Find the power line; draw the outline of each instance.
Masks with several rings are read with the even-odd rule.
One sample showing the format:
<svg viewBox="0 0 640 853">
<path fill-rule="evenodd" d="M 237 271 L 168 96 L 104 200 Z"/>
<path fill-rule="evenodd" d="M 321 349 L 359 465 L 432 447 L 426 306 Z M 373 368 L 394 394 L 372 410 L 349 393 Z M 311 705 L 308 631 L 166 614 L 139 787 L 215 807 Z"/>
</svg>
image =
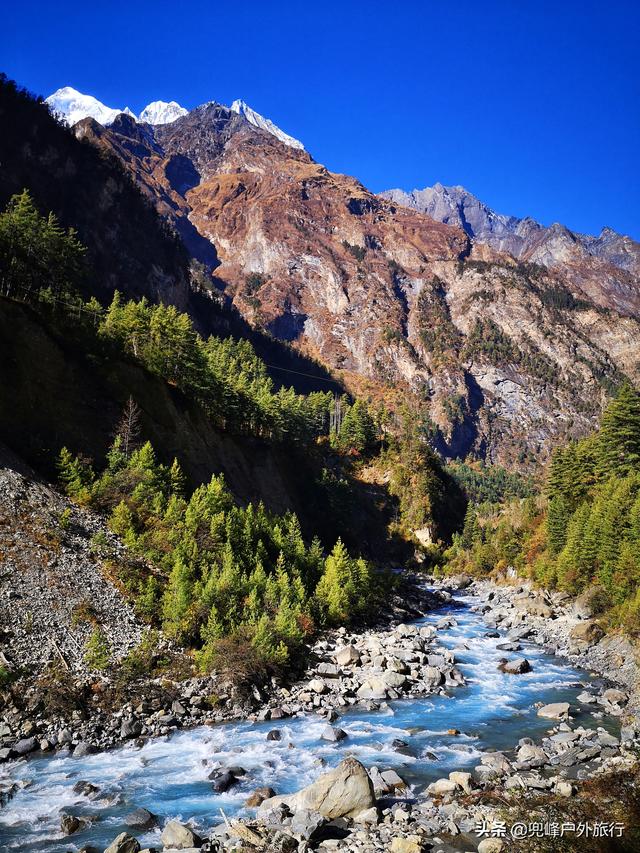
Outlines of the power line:
<svg viewBox="0 0 640 853">
<path fill-rule="evenodd" d="M 74 311 L 90 314 L 94 319 L 98 316 L 105 316 L 108 310 L 102 306 L 90 309 L 76 303 L 69 303 L 55 296 L 43 297 L 36 291 L 30 291 L 24 288 L 14 288 L 14 292 L 21 292 L 31 298 L 35 297 L 39 301 L 56 304 L 70 309 Z M 290 369 L 263 362 L 267 368 L 305 377 L 318 381 L 336 385 L 341 388 L 343 384 L 334 379 L 331 379 L 300 371 Z M 143 339 L 152 340 L 152 337 L 148 333 L 140 332 L 135 333 Z M 19 301 L 29 305 L 29 299 L 14 299 L 14 301 Z M 13 298 L 8 294 L 3 294 L 8 298 Z M 179 345 L 175 348 L 181 349 Z"/>
<path fill-rule="evenodd" d="M 317 381 L 325 382 L 337 385 L 342 388 L 342 384 L 336 380 L 317 376 L 312 374 L 276 366 L 265 362 L 265 366 L 269 368 L 289 373 L 311 378 Z"/>
</svg>

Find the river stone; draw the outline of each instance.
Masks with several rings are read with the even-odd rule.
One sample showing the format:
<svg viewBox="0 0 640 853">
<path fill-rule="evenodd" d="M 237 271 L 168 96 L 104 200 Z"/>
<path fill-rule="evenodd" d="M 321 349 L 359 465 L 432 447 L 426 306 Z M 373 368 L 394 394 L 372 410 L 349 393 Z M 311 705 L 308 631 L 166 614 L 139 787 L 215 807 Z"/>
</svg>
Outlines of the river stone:
<svg viewBox="0 0 640 853">
<path fill-rule="evenodd" d="M 213 779 L 212 786 L 213 790 L 217 793 L 223 793 L 227 791 L 238 783 L 236 776 L 232 773 L 228 771 L 222 773 Z"/>
<path fill-rule="evenodd" d="M 269 787 L 262 787 L 257 789 L 249 796 L 245 802 L 246 807 L 254 808 L 260 806 L 262 802 L 275 796 L 275 791 Z"/>
<path fill-rule="evenodd" d="M 77 832 L 86 825 L 86 822 L 73 815 L 64 815 L 61 817 L 60 824 L 61 832 L 66 836 L 73 834 Z"/>
<path fill-rule="evenodd" d="M 517 752 L 517 761 L 522 764 L 528 764 L 531 766 L 542 766 L 547 762 L 548 756 L 542 748 L 536 745 L 523 744 Z"/>
<path fill-rule="evenodd" d="M 341 762 L 336 768 L 324 774 L 315 782 L 295 794 L 285 797 L 276 797 L 263 801 L 258 813 L 266 813 L 281 804 L 287 805 L 294 813 L 302 808 L 318 812 L 330 820 L 341 817 L 352 817 L 364 810 L 375 806 L 375 799 L 373 785 L 363 765 L 354 758 L 350 757 Z"/>
<path fill-rule="evenodd" d="M 577 701 L 583 704 L 593 704 L 597 702 L 597 697 L 587 691 L 583 691 L 576 697 Z"/>
<path fill-rule="evenodd" d="M 614 688 L 610 688 L 605 690 L 601 697 L 611 704 L 619 704 L 617 705 L 625 704 L 627 700 L 627 695 L 622 691 L 618 689 Z"/>
<path fill-rule="evenodd" d="M 471 793 L 472 785 L 472 777 L 470 772 L 454 771 L 449 774 L 449 779 L 462 789 L 466 793 Z"/>
<path fill-rule="evenodd" d="M 374 766 L 369 769 L 369 774 L 374 788 L 375 796 L 382 796 L 390 792 L 392 789 L 384 780 L 378 768 Z"/>
<path fill-rule="evenodd" d="M 379 677 L 373 676 L 366 681 L 357 689 L 357 696 L 362 699 L 383 699 L 387 698 L 387 684 Z"/>
<path fill-rule="evenodd" d="M 128 719 L 122 722 L 120 734 L 123 739 L 130 739 L 138 737 L 142 732 L 142 725 L 139 721 L 132 719 Z"/>
<path fill-rule="evenodd" d="M 292 819 L 290 828 L 292 835 L 301 841 L 309 841 L 326 822 L 326 818 L 319 812 L 307 809 L 296 810 Z"/>
<path fill-rule="evenodd" d="M 123 817 L 123 823 L 130 828 L 146 830 L 151 828 L 157 824 L 157 817 L 145 808 L 138 808 Z"/>
<path fill-rule="evenodd" d="M 516 609 L 523 610 L 531 615 L 541 617 L 545 619 L 553 618 L 555 614 L 551 606 L 546 602 L 542 596 L 525 594 L 514 599 L 513 603 Z"/>
<path fill-rule="evenodd" d="M 12 748 L 15 753 L 20 756 L 25 755 L 35 750 L 37 745 L 36 737 L 30 737 L 19 740 L 13 744 Z"/>
<path fill-rule="evenodd" d="M 161 835 L 162 842 L 165 848 L 172 848 L 180 850 L 187 848 L 202 847 L 202 840 L 186 826 L 175 820 L 171 820 L 165 826 Z"/>
<path fill-rule="evenodd" d="M 398 636 L 405 637 L 410 637 L 418 635 L 419 631 L 418 626 L 411 624 L 401 624 L 396 627 L 395 632 Z"/>
<path fill-rule="evenodd" d="M 115 838 L 113 842 L 104 850 L 104 853 L 139 853 L 140 849 L 140 845 L 136 838 L 124 832 Z"/>
<path fill-rule="evenodd" d="M 338 742 L 345 739 L 347 737 L 347 733 L 343 730 L 339 728 L 330 726 L 326 726 L 323 731 L 321 735 L 321 739 L 332 742 Z"/>
<path fill-rule="evenodd" d="M 359 651 L 353 646 L 347 646 L 338 650 L 334 655 L 337 664 L 341 666 L 356 665 L 360 662 L 361 656 Z"/>
<path fill-rule="evenodd" d="M 570 632 L 570 638 L 572 645 L 581 649 L 585 649 L 595 644 L 604 636 L 604 632 L 600 626 L 595 622 L 591 621 L 585 621 L 573 627 Z"/>
<path fill-rule="evenodd" d="M 388 657 L 386 662 L 386 666 L 387 670 L 401 674 L 405 674 L 409 672 L 409 668 L 405 662 L 401 660 L 397 657 Z"/>
<path fill-rule="evenodd" d="M 281 741 L 282 737 L 281 731 L 277 729 L 273 729 L 268 732 L 266 738 L 269 741 Z"/>
<path fill-rule="evenodd" d="M 561 702 L 559 703 L 550 703 L 539 708 L 537 712 L 537 716 L 552 719 L 568 719 L 570 708 L 570 704 L 565 702 Z"/>
<path fill-rule="evenodd" d="M 324 681 L 320 679 L 312 679 L 308 684 L 308 689 L 313 692 L 317 694 L 323 694 L 327 692 L 328 688 Z"/>
<path fill-rule="evenodd" d="M 504 848 L 504 844 L 502 840 L 498 838 L 486 838 L 481 841 L 478 846 L 478 853 L 501 853 Z"/>
<path fill-rule="evenodd" d="M 402 790 L 407 788 L 406 782 L 398 775 L 396 771 L 392 769 L 381 771 L 381 777 L 388 790 Z"/>
<path fill-rule="evenodd" d="M 340 672 L 339 667 L 335 664 L 327 662 L 324 662 L 319 664 L 316 671 L 318 675 L 322 676 L 326 678 L 337 678 L 340 676 Z"/>
<path fill-rule="evenodd" d="M 85 780 L 80 780 L 73 785 L 73 792 L 88 797 L 92 797 L 99 793 L 99 787 Z"/>
<path fill-rule="evenodd" d="M 433 795 L 440 796 L 450 793 L 452 793 L 456 790 L 457 786 L 456 782 L 450 779 L 446 779 L 442 778 L 430 784 L 427 789 L 428 793 Z"/>
<path fill-rule="evenodd" d="M 98 749 L 93 745 L 87 742 L 81 741 L 83 742 L 78 743 L 73 752 L 73 756 L 79 758 L 89 755 L 97 753 Z"/>
<path fill-rule="evenodd" d="M 380 818 L 377 807 L 373 807 L 364 810 L 356 815 L 353 819 L 355 823 L 365 825 L 378 825 Z"/>
<path fill-rule="evenodd" d="M 426 841 L 417 835 L 411 835 L 404 837 L 396 837 L 392 839 L 390 849 L 391 853 L 422 853 L 422 851 L 426 850 Z"/>
<path fill-rule="evenodd" d="M 510 674 L 521 674 L 531 672 L 531 666 L 529 662 L 526 658 L 518 658 L 511 661 L 508 661 L 503 664 L 500 664 L 498 668 L 505 673 Z"/>
</svg>

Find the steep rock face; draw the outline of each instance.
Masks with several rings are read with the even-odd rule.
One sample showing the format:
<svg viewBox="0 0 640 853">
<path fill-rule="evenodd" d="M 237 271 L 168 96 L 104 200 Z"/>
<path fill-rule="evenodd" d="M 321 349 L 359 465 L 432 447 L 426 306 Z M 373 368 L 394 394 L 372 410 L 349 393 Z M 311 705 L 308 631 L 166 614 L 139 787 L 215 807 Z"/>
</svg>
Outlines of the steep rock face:
<svg viewBox="0 0 640 853">
<path fill-rule="evenodd" d="M 544 265 L 544 246 L 540 244 L 535 264 L 521 262 L 470 237 L 468 223 L 461 228 L 437 222 L 426 214 L 372 194 L 354 178 L 329 172 L 304 151 L 290 147 L 227 108 L 211 102 L 165 126 L 140 128 L 121 115 L 109 129 L 81 123 L 75 130 L 121 157 L 143 190 L 174 223 L 193 253 L 215 251 L 215 281 L 249 322 L 324 362 L 353 386 L 379 391 L 395 384 L 413 407 L 421 409 L 440 449 L 451 457 L 471 454 L 507 462 L 539 459 L 560 433 L 579 434 L 591 425 L 620 370 L 637 376 L 639 321 L 621 316 L 614 309 L 628 297 L 617 269 L 618 290 L 606 284 L 591 298 L 593 266 L 587 269 L 566 249 L 562 269 Z M 492 228 L 507 235 L 512 221 L 495 216 Z M 477 207 L 469 218 L 479 222 L 483 211 Z"/>
<path fill-rule="evenodd" d="M 382 192 L 381 196 L 396 203 L 425 213 L 438 221 L 462 228 L 475 241 L 486 243 L 496 250 L 508 253 L 524 261 L 541 265 L 559 271 L 573 291 L 587 297 L 597 305 L 636 317 L 640 316 L 640 243 L 604 227 L 599 237 L 579 234 L 556 222 L 547 228 L 529 217 L 523 219 L 498 214 L 461 186 L 447 187 L 437 182 L 433 187 L 407 192 L 397 189 Z"/>
</svg>

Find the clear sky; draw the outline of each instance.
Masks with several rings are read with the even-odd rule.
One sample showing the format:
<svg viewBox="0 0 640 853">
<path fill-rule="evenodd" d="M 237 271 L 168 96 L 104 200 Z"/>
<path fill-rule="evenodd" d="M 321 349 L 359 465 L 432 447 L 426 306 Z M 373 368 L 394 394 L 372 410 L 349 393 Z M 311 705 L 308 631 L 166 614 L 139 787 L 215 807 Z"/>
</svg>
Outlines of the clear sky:
<svg viewBox="0 0 640 853">
<path fill-rule="evenodd" d="M 188 109 L 211 99 L 227 104 L 239 97 L 303 142 L 312 155 L 330 169 L 352 174 L 374 191 L 395 187 L 410 189 L 435 183 L 462 184 L 500 212 L 532 216 L 547 224 L 557 220 L 580 232 L 598 233 L 604 224 L 640 239 L 640 3 L 615 0 L 467 0 L 300 2 L 217 1 L 157 2 L 10 2 L 5 5 L 0 26 L 0 69 L 29 89 L 42 96 L 68 84 L 114 107 L 128 106 L 136 112 L 153 99 L 177 100 Z"/>
</svg>

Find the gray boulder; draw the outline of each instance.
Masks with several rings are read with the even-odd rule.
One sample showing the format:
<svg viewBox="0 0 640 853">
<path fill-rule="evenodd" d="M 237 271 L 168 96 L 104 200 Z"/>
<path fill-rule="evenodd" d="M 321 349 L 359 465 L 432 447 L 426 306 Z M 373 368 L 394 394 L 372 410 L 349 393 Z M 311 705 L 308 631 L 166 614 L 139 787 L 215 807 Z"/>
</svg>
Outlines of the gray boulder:
<svg viewBox="0 0 640 853">
<path fill-rule="evenodd" d="M 530 672 L 532 668 L 529 662 L 526 658 L 518 658 L 513 660 L 504 662 L 497 667 L 503 672 L 509 674 L 521 674 Z"/>
<path fill-rule="evenodd" d="M 558 703 L 550 703 L 539 708 L 537 712 L 537 716 L 552 719 L 564 719 L 568 718 L 570 709 L 569 703 L 563 702 Z"/>
<path fill-rule="evenodd" d="M 188 827 L 175 820 L 171 820 L 165 826 L 161 835 L 162 842 L 165 848 L 171 848 L 177 850 L 182 850 L 192 848 L 198 848 L 202 847 L 202 840 Z"/>
<path fill-rule="evenodd" d="M 347 737 L 347 733 L 340 728 L 330 726 L 326 726 L 321 735 L 321 739 L 332 742 L 338 742 L 343 740 Z"/>
<path fill-rule="evenodd" d="M 307 809 L 302 809 L 295 812 L 291 822 L 290 828 L 292 835 L 300 841 L 310 841 L 320 828 L 326 823 L 327 819 L 319 812 Z"/>
<path fill-rule="evenodd" d="M 78 743 L 73 752 L 73 756 L 78 758 L 97 753 L 98 749 L 93 745 L 87 742 L 82 742 Z"/>
<path fill-rule="evenodd" d="M 360 661 L 361 656 L 359 651 L 353 646 L 347 646 L 341 649 L 340 649 L 334 654 L 334 658 L 339 666 L 357 665 Z"/>
<path fill-rule="evenodd" d="M 123 819 L 123 823 L 130 828 L 135 829 L 148 830 L 157 824 L 157 817 L 145 808 L 139 808 L 126 815 Z"/>
<path fill-rule="evenodd" d="M 330 820 L 341 817 L 352 817 L 375 805 L 375 797 L 372 782 L 363 765 L 354 758 L 350 757 L 341 762 L 336 768 L 324 774 L 315 782 L 295 794 L 285 797 L 275 797 L 264 801 L 259 810 L 259 814 L 263 814 L 283 803 L 293 812 L 305 809 L 317 812 Z"/>
<path fill-rule="evenodd" d="M 115 838 L 113 842 L 104 850 L 104 853 L 140 853 L 140 845 L 137 839 L 124 832 Z"/>
<path fill-rule="evenodd" d="M 130 739 L 139 737 L 142 732 L 142 724 L 138 721 L 133 719 L 129 719 L 122 722 L 120 733 L 121 737 L 125 739 Z"/>
<path fill-rule="evenodd" d="M 35 750 L 37 746 L 37 742 L 35 737 L 29 737 L 17 741 L 12 745 L 13 752 L 20 756 L 25 755 Z"/>
</svg>

